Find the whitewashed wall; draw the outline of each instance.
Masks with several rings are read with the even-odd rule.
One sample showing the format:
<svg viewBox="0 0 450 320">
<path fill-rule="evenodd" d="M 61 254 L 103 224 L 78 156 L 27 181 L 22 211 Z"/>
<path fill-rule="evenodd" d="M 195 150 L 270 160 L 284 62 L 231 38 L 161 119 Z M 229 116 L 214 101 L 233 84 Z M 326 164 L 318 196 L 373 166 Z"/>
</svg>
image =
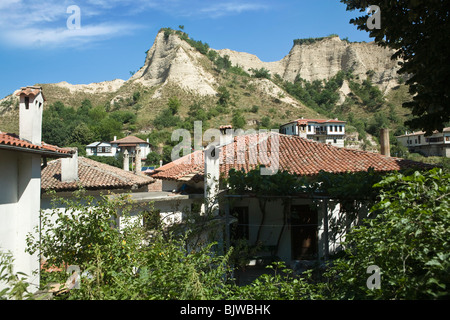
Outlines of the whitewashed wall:
<svg viewBox="0 0 450 320">
<path fill-rule="evenodd" d="M 30 290 L 35 291 L 39 285 L 39 275 L 33 275 L 40 269 L 38 254 L 31 255 L 25 252 L 27 247 L 26 242 L 27 235 L 35 231 L 35 227 L 39 225 L 40 191 L 40 156 L 26 153 L 4 151 L 0 151 L 0 189 L 0 250 L 12 253 L 14 258 L 14 272 L 22 272 L 26 274 L 31 285 Z"/>
</svg>

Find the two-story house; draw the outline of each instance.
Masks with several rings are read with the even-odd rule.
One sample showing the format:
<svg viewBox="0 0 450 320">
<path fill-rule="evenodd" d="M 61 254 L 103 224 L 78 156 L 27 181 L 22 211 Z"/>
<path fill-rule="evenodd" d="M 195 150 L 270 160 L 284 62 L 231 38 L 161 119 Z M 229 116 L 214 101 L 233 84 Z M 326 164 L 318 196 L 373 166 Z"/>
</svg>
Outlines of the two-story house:
<svg viewBox="0 0 450 320">
<path fill-rule="evenodd" d="M 435 156 L 450 157 L 450 127 L 445 127 L 442 132 L 435 131 L 432 135 L 427 136 L 423 131 L 408 133 L 407 132 L 403 135 L 396 137 L 399 143 L 405 147 L 411 152 L 421 153 L 426 156 Z"/>
<path fill-rule="evenodd" d="M 151 151 L 150 145 L 148 139 L 145 141 L 137 137 L 133 136 L 128 136 L 119 140 L 114 136 L 114 140 L 109 142 L 104 142 L 100 141 L 94 142 L 86 146 L 86 156 L 100 156 L 113 157 L 126 150 L 131 158 L 136 155 L 136 150 L 139 146 L 140 150 L 141 159 L 145 159 Z"/>
<path fill-rule="evenodd" d="M 331 119 L 327 120 L 321 119 L 305 119 L 301 118 L 282 125 L 280 127 L 280 133 L 290 135 L 294 135 L 313 140 L 319 142 L 339 147 L 344 147 L 345 133 L 345 121 L 341 121 L 337 119 Z"/>
<path fill-rule="evenodd" d="M 235 223 L 241 227 L 241 233 L 250 244 L 256 244 L 258 239 L 267 247 L 278 247 L 277 256 L 289 265 L 298 260 L 325 258 L 330 253 L 338 249 L 345 234 L 340 228 L 333 229 L 329 224 L 343 218 L 340 209 L 340 205 L 337 200 L 320 194 L 312 196 L 301 194 L 294 196 L 271 198 L 265 208 L 267 215 L 263 214 L 258 198 L 251 190 L 238 195 L 229 193 L 226 184 L 219 182 L 226 182 L 230 169 L 248 172 L 261 166 L 266 169 L 272 167 L 276 170 L 287 171 L 296 176 L 313 179 L 323 171 L 336 174 L 367 171 L 370 167 L 377 172 L 386 172 L 399 171 L 409 168 L 417 168 L 430 169 L 432 165 L 387 156 L 377 153 L 337 147 L 292 135 L 271 132 L 236 136 L 229 142 L 218 147 L 217 158 L 205 156 L 206 150 L 197 150 L 155 170 L 150 177 L 162 180 L 162 191 L 204 190 L 204 203 L 218 208 L 228 218 L 236 217 Z M 284 216 L 283 201 L 289 198 L 291 202 L 291 212 Z M 360 208 L 360 217 L 364 217 L 369 208 Z M 311 206 L 315 203 L 313 198 L 321 205 L 312 211 Z"/>
</svg>

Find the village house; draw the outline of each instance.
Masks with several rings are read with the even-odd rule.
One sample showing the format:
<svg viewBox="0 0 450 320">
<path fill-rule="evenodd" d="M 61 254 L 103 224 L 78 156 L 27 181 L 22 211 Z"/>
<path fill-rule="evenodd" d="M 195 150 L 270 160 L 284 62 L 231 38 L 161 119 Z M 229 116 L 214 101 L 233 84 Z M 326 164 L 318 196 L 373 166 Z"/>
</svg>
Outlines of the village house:
<svg viewBox="0 0 450 320">
<path fill-rule="evenodd" d="M 39 286 L 39 258 L 38 254 L 31 255 L 26 252 L 26 235 L 35 232 L 35 227 L 39 227 L 40 211 L 41 164 L 47 162 L 47 158 L 66 158 L 71 157 L 70 151 L 46 144 L 41 140 L 42 112 L 45 98 L 40 87 L 24 87 L 16 94 L 20 97 L 19 110 L 19 135 L 0 132 L 0 251 L 12 253 L 14 273 L 21 272 L 27 275 L 31 291 L 35 291 Z M 6 284 L 0 282 L 0 292 Z"/>
<path fill-rule="evenodd" d="M 100 141 L 94 142 L 86 146 L 86 156 L 97 156 L 114 157 L 121 153 L 127 152 L 129 156 L 134 158 L 136 155 L 136 150 L 140 148 L 140 156 L 143 161 L 151 151 L 149 140 L 145 141 L 137 137 L 133 136 L 128 136 L 124 138 L 119 139 L 115 136 L 113 141 L 108 142 Z"/>
<path fill-rule="evenodd" d="M 407 132 L 403 135 L 398 136 L 396 137 L 399 143 L 403 146 L 407 148 L 409 152 L 419 153 L 425 156 L 433 156 L 450 157 L 450 127 L 445 127 L 442 132 L 435 131 L 431 135 L 427 136 L 425 132 L 422 131 L 409 133 Z"/>
<path fill-rule="evenodd" d="M 227 186 L 220 183 L 227 177 L 230 169 L 242 170 L 248 172 L 253 169 L 270 167 L 276 162 L 275 170 L 285 170 L 300 177 L 314 177 L 322 170 L 337 174 L 341 173 L 366 171 L 372 168 L 378 172 L 391 172 L 413 167 L 424 167 L 424 164 L 398 158 L 391 157 L 376 153 L 337 147 L 297 136 L 271 132 L 269 133 L 238 136 L 218 146 L 219 158 L 205 157 L 205 150 L 198 150 L 182 157 L 155 170 L 152 178 L 162 180 L 162 191 L 204 190 L 204 200 L 210 200 L 215 197 L 220 199 L 212 202 L 211 207 L 222 215 L 228 223 L 233 223 L 233 218 L 241 236 L 248 240 L 248 244 L 254 244 L 260 229 L 260 239 L 266 248 L 275 248 L 278 243 L 278 252 L 265 252 L 266 255 L 275 255 L 291 266 L 302 260 L 326 259 L 329 254 L 337 250 L 342 240 L 338 234 L 332 234 L 328 223 L 339 218 L 340 206 L 335 200 L 324 197 L 313 199 L 305 196 L 293 197 L 291 204 L 291 212 L 286 222 L 283 217 L 283 197 L 275 198 L 267 203 L 265 220 L 262 225 L 262 215 L 257 198 L 250 193 L 239 195 L 229 193 Z M 361 208 L 360 217 L 364 218 L 369 208 Z M 263 139 L 267 144 L 262 148 L 258 145 Z M 312 209 L 312 205 L 318 203 L 317 209 Z M 270 158 L 272 163 L 267 163 Z"/>
<path fill-rule="evenodd" d="M 280 133 L 288 135 L 294 135 L 305 138 L 339 147 L 344 147 L 345 135 L 345 121 L 341 121 L 337 119 L 306 119 L 302 118 L 287 123 L 280 126 Z"/>
<path fill-rule="evenodd" d="M 97 141 L 90 144 L 86 146 L 86 155 L 89 156 L 98 156 L 109 157 L 113 157 L 117 154 L 117 150 L 112 148 L 111 144 L 108 142 L 101 142 Z"/>
<path fill-rule="evenodd" d="M 137 169 L 133 172 L 119 168 L 80 156 L 73 149 L 71 159 L 59 159 L 49 162 L 42 168 L 41 199 L 41 208 L 45 213 L 50 213 L 54 210 L 64 210 L 66 204 L 62 202 L 56 204 L 52 201 L 56 198 L 69 199 L 75 199 L 74 192 L 78 190 L 83 190 L 85 195 L 92 197 L 98 201 L 103 197 L 107 197 L 112 200 L 122 196 L 127 196 L 133 203 L 132 217 L 147 211 L 160 215 L 165 223 L 170 224 L 179 221 L 174 218 L 182 214 L 183 210 L 190 209 L 193 197 L 198 200 L 198 196 L 186 195 L 161 190 L 161 180 L 155 180 Z M 118 216 L 117 226 L 121 228 L 125 219 Z M 124 166 L 128 167 L 128 159 L 124 158 Z M 140 222 L 145 225 L 145 220 Z"/>
</svg>

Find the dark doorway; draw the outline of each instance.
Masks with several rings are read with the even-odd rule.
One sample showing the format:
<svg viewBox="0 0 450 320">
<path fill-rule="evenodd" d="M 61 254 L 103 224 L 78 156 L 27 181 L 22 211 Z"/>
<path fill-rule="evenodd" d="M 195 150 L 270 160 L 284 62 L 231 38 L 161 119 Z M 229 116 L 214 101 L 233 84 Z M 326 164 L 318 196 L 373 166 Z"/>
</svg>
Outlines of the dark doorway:
<svg viewBox="0 0 450 320">
<path fill-rule="evenodd" d="M 318 217 L 317 210 L 312 208 L 308 205 L 293 205 L 291 208 L 291 252 L 293 260 L 308 260 L 317 258 L 318 248 L 318 234 L 317 230 L 318 224 Z"/>
<path fill-rule="evenodd" d="M 237 240 L 242 239 L 249 240 L 249 226 L 248 207 L 234 207 L 231 212 L 232 216 L 237 219 L 237 222 L 232 224 L 231 229 L 231 240 Z"/>
</svg>

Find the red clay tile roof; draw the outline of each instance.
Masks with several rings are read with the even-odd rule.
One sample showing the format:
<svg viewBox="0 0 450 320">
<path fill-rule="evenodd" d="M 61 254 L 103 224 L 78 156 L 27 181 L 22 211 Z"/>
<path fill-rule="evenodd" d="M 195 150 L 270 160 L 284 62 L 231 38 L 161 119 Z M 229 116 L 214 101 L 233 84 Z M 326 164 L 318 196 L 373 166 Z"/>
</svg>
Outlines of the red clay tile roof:
<svg viewBox="0 0 450 320">
<path fill-rule="evenodd" d="M 297 119 L 295 120 L 294 120 L 284 124 L 282 125 L 285 125 L 293 123 L 307 124 L 309 122 L 313 122 L 322 124 L 325 123 L 347 123 L 344 121 L 333 119 Z"/>
<path fill-rule="evenodd" d="M 112 141 L 109 143 L 126 144 L 134 144 L 132 145 L 143 143 L 147 143 L 147 142 L 137 137 L 133 136 L 128 136 L 124 138 L 118 140 Z"/>
<path fill-rule="evenodd" d="M 47 144 L 43 142 L 41 146 L 36 145 L 24 140 L 19 139 L 19 138 L 16 134 L 0 132 L 0 146 L 8 146 L 22 148 L 26 150 L 29 149 L 34 150 L 38 152 L 41 151 L 46 152 L 44 151 L 49 151 L 62 154 L 68 154 L 72 152 L 70 150 Z"/>
<path fill-rule="evenodd" d="M 41 87 L 29 86 L 27 87 L 23 87 L 15 94 L 18 96 L 22 95 L 23 94 L 27 96 L 36 96 L 40 93 L 42 93 L 42 89 Z M 43 94 L 42 95 L 45 102 L 46 100 Z"/>
<path fill-rule="evenodd" d="M 41 171 L 41 191 L 51 190 L 62 191 L 70 191 L 82 188 L 89 190 L 130 189 L 150 184 L 154 182 L 153 178 L 143 175 L 137 175 L 131 172 L 86 158 L 82 157 L 78 157 L 78 172 L 79 180 L 72 182 L 61 182 L 61 159 L 48 162 L 47 166 Z"/>
<path fill-rule="evenodd" d="M 337 147 L 295 136 L 276 133 L 268 133 L 272 139 L 268 139 L 267 150 L 271 151 L 271 142 L 273 137 L 279 137 L 279 170 L 285 170 L 297 175 L 312 176 L 317 175 L 321 170 L 334 173 L 366 171 L 371 167 L 376 171 L 383 172 L 396 171 L 412 167 L 427 168 L 432 168 L 431 165 L 398 158 L 384 156 L 380 154 L 364 151 Z M 220 160 L 220 172 L 225 178 L 231 168 L 238 170 L 244 169 L 246 172 L 257 167 L 260 163 L 257 152 L 249 152 L 249 142 L 258 141 L 257 135 L 247 135 L 234 138 L 234 142 L 221 147 Z M 202 181 L 204 172 L 203 151 L 199 150 L 154 170 L 153 178 L 175 180 L 188 176 L 194 181 Z M 237 150 L 242 151 L 242 147 L 237 146 L 246 141 L 245 162 L 237 160 Z M 234 155 L 234 161 L 226 161 L 228 152 L 230 152 L 230 156 Z M 263 164 L 269 167 L 270 163 L 263 159 Z M 250 161 L 251 158 L 254 164 Z"/>
</svg>

